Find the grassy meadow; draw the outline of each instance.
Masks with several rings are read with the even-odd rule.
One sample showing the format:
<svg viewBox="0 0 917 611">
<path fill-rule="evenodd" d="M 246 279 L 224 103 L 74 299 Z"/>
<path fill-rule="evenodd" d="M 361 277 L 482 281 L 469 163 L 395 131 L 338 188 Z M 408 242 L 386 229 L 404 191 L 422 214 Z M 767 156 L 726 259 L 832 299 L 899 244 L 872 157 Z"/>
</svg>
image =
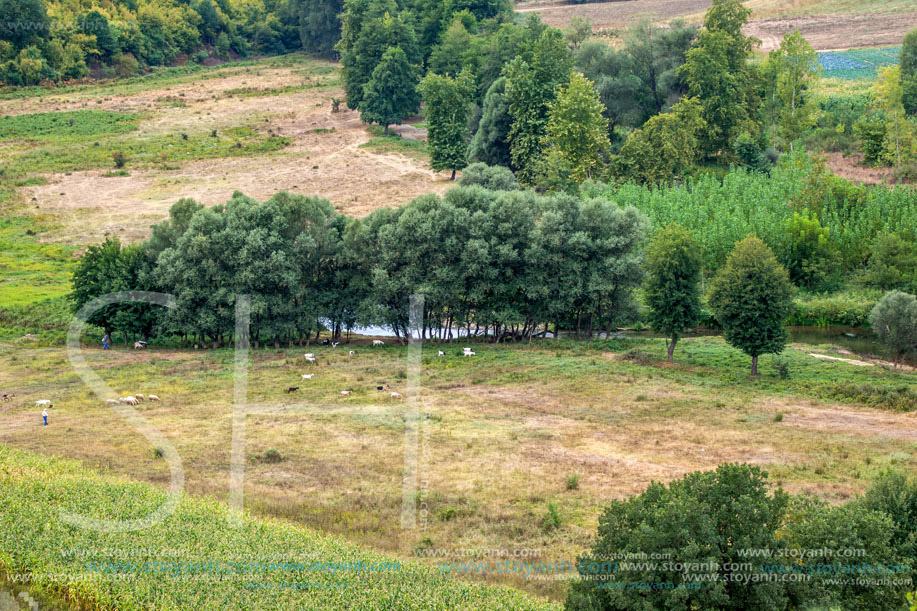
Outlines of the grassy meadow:
<svg viewBox="0 0 917 611">
<path fill-rule="evenodd" d="M 766 467 L 776 485 L 841 501 L 860 493 L 879 472 L 890 467 L 914 469 L 913 410 L 917 402 L 909 373 L 812 357 L 810 353 L 849 359 L 826 346 L 794 345 L 779 357 L 762 357 L 762 378 L 749 381 L 747 358 L 715 337 L 680 341 L 674 366 L 665 362 L 662 339 L 632 338 L 584 342 L 543 340 L 520 346 L 479 346 L 476 358 L 463 358 L 458 346 L 424 348 L 420 385 L 422 462 L 419 477 L 429 485 L 418 493 L 429 515 L 414 531 L 402 531 L 400 522 L 406 402 L 376 389 L 380 385 L 405 394 L 407 348 L 394 346 L 372 347 L 361 341 L 335 348 L 313 347 L 318 364 L 306 366 L 302 348 L 254 351 L 249 376 L 248 402 L 300 409 L 303 413 L 248 416 L 246 424 L 245 508 L 257 515 L 281 518 L 355 541 L 400 558 L 438 564 L 425 556 L 433 549 L 537 549 L 540 559 L 574 561 L 590 539 L 603 504 L 639 492 L 652 481 L 665 481 L 725 462 L 749 462 Z M 18 395 L 2 412 L 9 425 L 0 435 L 0 443 L 45 454 L 77 458 L 89 467 L 166 487 L 169 471 L 158 452 L 77 379 L 62 348 L 18 345 L 0 350 L 0 387 Z M 157 393 L 163 401 L 142 403 L 138 411 L 168 438 L 182 458 L 187 492 L 227 501 L 234 365 L 233 351 L 98 350 L 93 339 L 86 348 L 87 360 L 117 396 Z M 491 574 L 487 581 L 515 586 L 550 600 L 562 600 L 566 581 Z M 50 426 L 43 427 L 32 402 L 47 394 L 54 397 Z M 299 379 L 307 370 L 316 374 L 312 381 Z"/>
</svg>

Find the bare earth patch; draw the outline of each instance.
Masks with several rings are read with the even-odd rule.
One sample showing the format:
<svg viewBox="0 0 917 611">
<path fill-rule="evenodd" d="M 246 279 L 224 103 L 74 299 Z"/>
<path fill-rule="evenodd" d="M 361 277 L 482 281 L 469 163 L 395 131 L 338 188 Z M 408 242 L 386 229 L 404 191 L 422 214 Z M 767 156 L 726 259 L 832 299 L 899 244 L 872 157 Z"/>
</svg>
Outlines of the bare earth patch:
<svg viewBox="0 0 917 611">
<path fill-rule="evenodd" d="M 242 125 L 292 139 L 292 144 L 281 151 L 259 156 L 196 160 L 166 167 L 128 168 L 129 177 L 105 177 L 106 169 L 48 175 L 48 184 L 22 189 L 31 210 L 61 218 L 66 228 L 52 239 L 78 243 L 95 243 L 108 233 L 132 241 L 147 237 L 150 226 L 167 216 L 169 207 L 182 197 L 191 197 L 208 206 L 225 203 L 236 190 L 262 201 L 280 190 L 328 198 L 339 212 L 362 217 L 376 208 L 399 205 L 427 192 L 443 192 L 453 186 L 448 173 L 434 173 L 424 162 L 393 151 L 381 151 L 360 147 L 372 138 L 355 111 L 332 112 L 330 99 L 344 95 L 336 86 L 265 95 L 259 93 L 302 85 L 305 79 L 290 68 L 278 68 L 193 82 L 127 95 L 101 97 L 102 103 L 88 108 L 147 113 L 135 137 L 181 132 L 204 138 L 211 130 Z M 4 112 L 25 112 L 71 110 L 87 107 L 80 95 L 47 96 L 35 105 L 12 102 L 0 104 Z M 425 130 L 402 125 L 406 138 L 423 139 Z M 177 99 L 183 106 L 172 106 Z"/>
</svg>

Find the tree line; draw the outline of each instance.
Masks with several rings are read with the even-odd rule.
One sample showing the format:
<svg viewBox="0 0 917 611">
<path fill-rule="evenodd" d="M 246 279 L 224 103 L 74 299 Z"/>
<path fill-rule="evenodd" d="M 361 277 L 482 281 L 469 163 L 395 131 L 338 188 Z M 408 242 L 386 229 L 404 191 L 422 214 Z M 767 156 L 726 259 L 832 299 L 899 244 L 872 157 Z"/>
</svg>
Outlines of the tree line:
<svg viewBox="0 0 917 611">
<path fill-rule="evenodd" d="M 73 276 L 72 302 L 76 310 L 98 295 L 121 290 L 150 290 L 175 294 L 176 307 L 166 310 L 146 304 L 113 305 L 97 312 L 89 322 L 127 337 L 169 334 L 197 344 L 223 345 L 232 340 L 236 294 L 252 296 L 251 334 L 254 345 L 290 345 L 307 341 L 326 327 L 336 337 L 358 325 L 386 325 L 401 339 L 409 334 L 409 300 L 414 293 L 425 295 L 423 337 L 447 340 L 462 335 L 485 335 L 495 341 L 522 340 L 566 328 L 584 334 L 611 329 L 634 314 L 633 290 L 643 280 L 641 244 L 648 228 L 646 219 L 633 208 L 622 209 L 607 200 L 580 198 L 564 194 L 545 196 L 517 189 L 509 171 L 488 169 L 443 196 L 424 195 L 397 209 L 379 209 L 362 220 L 337 214 L 326 199 L 279 193 L 262 204 L 238 192 L 224 205 L 208 209 L 187 198 L 172 206 L 169 219 L 153 227 L 151 237 L 142 244 L 123 246 L 114 237 L 85 251 Z"/>
</svg>

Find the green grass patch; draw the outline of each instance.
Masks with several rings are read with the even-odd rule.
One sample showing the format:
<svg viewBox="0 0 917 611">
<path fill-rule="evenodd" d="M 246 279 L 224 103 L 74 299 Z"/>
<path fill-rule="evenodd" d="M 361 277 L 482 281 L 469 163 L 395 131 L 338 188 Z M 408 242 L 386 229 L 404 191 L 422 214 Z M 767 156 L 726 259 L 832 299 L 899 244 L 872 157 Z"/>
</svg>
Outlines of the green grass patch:
<svg viewBox="0 0 917 611">
<path fill-rule="evenodd" d="M 428 158 L 427 148 L 425 142 L 406 139 L 397 134 L 384 134 L 384 129 L 379 126 L 373 125 L 369 127 L 369 131 L 374 137 L 359 147 L 373 150 L 379 152 L 397 152 L 414 159 L 423 160 Z"/>
<path fill-rule="evenodd" d="M 0 219 L 0 306 L 4 309 L 32 304 L 64 296 L 70 291 L 70 276 L 75 263 L 73 256 L 77 248 L 65 245 L 40 243 L 37 235 L 53 229 L 34 217 L 13 216 Z"/>
<path fill-rule="evenodd" d="M 32 141 L 59 140 L 111 134 L 120 134 L 136 130 L 139 115 L 133 114 L 88 110 L 36 113 L 0 117 L 0 140 L 23 139 Z"/>
<path fill-rule="evenodd" d="M 97 519 L 137 519 L 149 516 L 167 500 L 165 492 L 148 484 L 102 476 L 73 461 L 53 458 L 0 446 L 0 506 L 4 507 L 0 537 L 0 573 L 32 575 L 31 587 L 42 593 L 55 595 L 87 608 L 168 608 L 331 609 L 351 608 L 380 609 L 557 609 L 555 605 L 538 601 L 512 589 L 457 582 L 431 569 L 369 551 L 336 537 L 328 536 L 281 521 L 244 517 L 239 528 L 228 528 L 229 509 L 224 505 L 208 499 L 182 497 L 175 512 L 156 525 L 125 533 L 102 533 L 69 525 L 61 519 L 61 510 Z M 58 582 L 47 575 L 72 574 L 68 580 Z M 149 570 L 151 561 L 163 562 L 159 569 Z M 278 563 L 271 568 L 256 563 Z M 124 556 L 112 556 L 119 549 Z"/>
</svg>

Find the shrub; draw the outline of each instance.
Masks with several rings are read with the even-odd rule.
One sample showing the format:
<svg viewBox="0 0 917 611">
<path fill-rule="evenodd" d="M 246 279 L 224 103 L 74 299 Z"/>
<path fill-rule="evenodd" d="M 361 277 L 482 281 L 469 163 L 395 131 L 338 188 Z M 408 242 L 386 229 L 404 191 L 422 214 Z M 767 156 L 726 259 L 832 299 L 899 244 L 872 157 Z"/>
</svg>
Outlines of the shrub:
<svg viewBox="0 0 917 611">
<path fill-rule="evenodd" d="M 795 213 L 785 221 L 785 236 L 781 256 L 781 263 L 786 267 L 792 281 L 798 285 L 811 289 L 824 284 L 830 264 L 833 258 L 829 242 L 829 231 L 822 227 L 818 219 L 806 213 Z"/>
<path fill-rule="evenodd" d="M 127 157 L 125 153 L 121 151 L 115 151 L 112 155 L 113 160 L 115 167 L 120 169 L 124 167 L 127 161 Z"/>
<path fill-rule="evenodd" d="M 891 291 L 885 295 L 873 309 L 870 315 L 870 325 L 873 331 L 895 356 L 895 368 L 899 364 L 902 357 L 917 350 L 917 298 L 912 295 L 898 291 Z"/>
<path fill-rule="evenodd" d="M 275 449 L 269 449 L 265 451 L 262 457 L 262 461 L 266 463 L 278 463 L 283 461 L 284 459 L 280 452 Z"/>
<path fill-rule="evenodd" d="M 860 277 L 862 284 L 884 290 L 891 290 L 896 289 L 917 292 L 917 250 L 912 239 L 906 239 L 901 233 L 883 233 L 875 241 L 867 267 Z"/>
<path fill-rule="evenodd" d="M 510 169 L 500 166 L 491 166 L 481 162 L 477 162 L 468 166 L 463 170 L 458 182 L 462 186 L 479 185 L 491 190 L 498 191 L 510 191 L 519 189 L 518 182 Z"/>
<path fill-rule="evenodd" d="M 894 525 L 892 542 L 897 548 L 900 555 L 909 561 L 912 567 L 917 567 L 917 479 L 896 471 L 889 471 L 881 474 L 866 491 L 861 504 L 865 509 L 885 513 L 890 517 Z"/>
<path fill-rule="evenodd" d="M 547 505 L 547 512 L 542 521 L 542 528 L 546 531 L 555 530 L 561 526 L 562 522 L 557 505 L 550 501 Z"/>
<path fill-rule="evenodd" d="M 869 327 L 869 314 L 882 295 L 871 291 L 863 292 L 849 292 L 826 295 L 802 295 L 794 299 L 790 316 L 787 322 L 791 325 L 828 327 L 832 325 L 854 327 Z"/>
<path fill-rule="evenodd" d="M 566 477 L 566 490 L 576 490 L 579 488 L 580 478 L 580 474 L 571 474 Z"/>
<path fill-rule="evenodd" d="M 884 120 L 880 115 L 872 114 L 863 116 L 854 123 L 854 133 L 861 142 L 860 148 L 864 155 L 863 161 L 868 164 L 879 164 L 882 159 L 885 148 L 886 125 Z"/>
<path fill-rule="evenodd" d="M 849 568 L 891 566 L 900 564 L 901 559 L 894 544 L 895 525 L 892 519 L 885 513 L 868 509 L 856 501 L 835 507 L 822 501 L 807 498 L 800 501 L 803 508 L 794 515 L 782 530 L 783 542 L 789 550 L 799 550 L 798 560 L 788 568 L 810 576 L 805 582 L 789 582 L 788 591 L 794 608 L 855 609 L 882 611 L 899 607 L 904 598 L 905 586 L 864 584 L 862 578 L 882 578 L 882 574 L 850 574 Z M 819 550 L 825 548 L 837 550 L 847 549 L 860 551 L 863 555 L 848 560 L 816 561 L 801 555 L 808 550 Z M 845 573 L 836 575 L 822 569 L 825 564 L 836 566 Z"/>
<path fill-rule="evenodd" d="M 592 550 L 579 558 L 577 565 L 584 579 L 570 587 L 566 609 L 595 611 L 607 609 L 784 609 L 787 603 L 783 584 L 764 581 L 741 580 L 739 572 L 725 569 L 732 563 L 747 563 L 750 559 L 739 554 L 742 549 L 772 550 L 778 546 L 775 535 L 784 515 L 789 498 L 780 490 L 768 495 L 767 474 L 755 465 L 724 464 L 711 472 L 695 472 L 668 484 L 653 483 L 640 495 L 624 500 L 614 500 L 600 518 L 596 541 Z M 627 588 L 631 583 L 684 583 L 685 571 L 675 570 L 674 563 L 695 563 L 706 568 L 697 571 L 712 574 L 713 579 L 697 581 L 697 587 L 664 589 Z M 627 567 L 607 560 L 624 554 L 656 555 L 672 562 L 638 563 Z M 610 580 L 624 586 L 620 588 L 603 588 Z"/>
<path fill-rule="evenodd" d="M 739 164 L 750 171 L 764 172 L 768 172 L 773 164 L 770 158 L 766 156 L 760 144 L 747 133 L 744 133 L 737 137 L 733 145 L 733 149 Z"/>
<path fill-rule="evenodd" d="M 135 74 L 139 71 L 139 63 L 132 53 L 125 53 L 115 57 L 115 71 L 118 76 L 129 76 Z"/>
</svg>

